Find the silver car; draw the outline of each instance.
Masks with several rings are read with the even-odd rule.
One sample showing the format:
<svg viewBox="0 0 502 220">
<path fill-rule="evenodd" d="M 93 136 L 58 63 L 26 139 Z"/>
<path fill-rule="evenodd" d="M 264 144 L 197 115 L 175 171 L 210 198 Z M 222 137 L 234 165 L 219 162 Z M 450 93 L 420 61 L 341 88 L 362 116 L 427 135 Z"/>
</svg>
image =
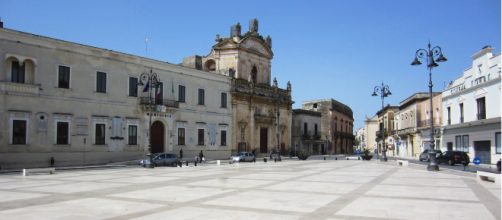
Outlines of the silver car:
<svg viewBox="0 0 502 220">
<path fill-rule="evenodd" d="M 254 154 L 247 152 L 241 152 L 236 155 L 231 157 L 230 163 L 241 162 L 256 162 L 256 158 Z"/>
<path fill-rule="evenodd" d="M 177 166 L 179 160 L 177 155 L 176 154 L 166 153 L 155 153 L 157 154 L 153 154 L 152 159 L 153 165 L 156 166 Z M 148 156 L 146 158 L 140 161 L 140 165 L 144 167 L 146 167 L 150 165 L 150 160 Z"/>
</svg>

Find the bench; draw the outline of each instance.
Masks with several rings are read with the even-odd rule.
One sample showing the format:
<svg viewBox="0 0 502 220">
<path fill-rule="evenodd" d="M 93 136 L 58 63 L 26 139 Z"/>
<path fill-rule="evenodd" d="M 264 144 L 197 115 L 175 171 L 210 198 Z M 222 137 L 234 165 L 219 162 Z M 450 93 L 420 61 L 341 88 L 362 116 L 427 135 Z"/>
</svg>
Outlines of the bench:
<svg viewBox="0 0 502 220">
<path fill-rule="evenodd" d="M 408 166 L 408 161 L 406 160 L 397 160 L 397 165 L 400 166 Z"/>
<path fill-rule="evenodd" d="M 501 174 L 494 173 L 482 171 L 477 171 L 477 177 L 476 179 L 481 182 L 482 181 L 486 181 L 491 182 L 496 184 L 500 184 L 500 176 Z"/>
<path fill-rule="evenodd" d="M 23 176 L 28 176 L 29 174 L 38 173 L 47 173 L 51 174 L 55 173 L 55 169 L 54 167 L 51 167 L 47 168 L 37 168 L 23 169 Z"/>
<path fill-rule="evenodd" d="M 346 157 L 346 160 L 360 160 L 360 157 L 358 156 L 350 156 Z"/>
</svg>

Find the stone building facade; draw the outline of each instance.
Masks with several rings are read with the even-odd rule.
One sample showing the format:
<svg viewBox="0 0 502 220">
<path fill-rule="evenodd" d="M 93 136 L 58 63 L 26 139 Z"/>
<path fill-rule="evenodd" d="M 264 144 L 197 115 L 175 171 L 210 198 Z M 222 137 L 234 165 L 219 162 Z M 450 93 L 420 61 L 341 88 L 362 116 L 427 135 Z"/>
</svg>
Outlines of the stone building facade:
<svg viewBox="0 0 502 220">
<path fill-rule="evenodd" d="M 364 132 L 365 140 L 365 147 L 374 153 L 377 152 L 378 144 L 377 146 L 376 138 L 377 138 L 376 134 L 379 130 L 378 117 L 379 116 L 375 115 L 372 118 L 366 117 L 365 122 Z"/>
<path fill-rule="evenodd" d="M 293 147 L 292 151 L 293 155 L 297 154 L 298 150 L 302 150 L 311 154 L 317 155 L 318 154 L 326 154 L 327 150 L 326 139 L 321 136 L 321 112 L 299 109 L 295 109 L 293 112 L 292 137 L 292 141 Z"/>
<path fill-rule="evenodd" d="M 148 153 L 149 133 L 151 129 L 152 152 L 168 152 L 177 153 L 183 148 L 185 156 L 194 156 L 202 149 L 208 158 L 228 158 L 233 141 L 233 123 L 232 118 L 233 108 L 231 96 L 232 78 L 218 74 L 212 74 L 198 70 L 151 59 L 7 29 L 0 27 L 0 125 L 0 165 L 2 169 L 49 166 L 52 157 L 56 166 L 92 164 L 138 159 Z M 147 84 L 139 85 L 141 73 L 157 73 L 160 83 L 154 87 Z M 152 126 L 149 130 L 150 118 Z"/>
<path fill-rule="evenodd" d="M 291 141 L 292 107 L 293 102 L 291 98 L 291 86 L 288 81 L 286 90 L 279 88 L 277 80 L 271 81 L 271 62 L 273 57 L 271 36 L 263 37 L 258 31 L 258 21 L 254 19 L 249 22 L 249 30 L 243 34 L 239 23 L 231 27 L 230 36 L 225 38 L 217 36 L 215 45 L 207 56 L 192 56 L 184 59 L 183 65 L 193 68 L 207 71 L 226 76 L 231 78 L 232 113 L 234 130 L 232 140 L 235 144 L 232 148 L 233 153 L 241 151 L 255 151 L 256 153 L 267 154 L 275 150 L 279 150 L 283 153 L 290 151 Z"/>
<path fill-rule="evenodd" d="M 442 106 L 443 110 L 442 121 L 442 150 L 455 150 L 464 151 L 468 153 L 471 159 L 478 157 L 483 164 L 494 164 L 501 159 L 501 141 L 500 139 L 501 131 L 501 54 L 493 55 L 491 46 L 486 46 L 472 56 L 472 63 L 470 67 L 463 72 L 463 75 L 451 82 L 442 94 Z"/>
<path fill-rule="evenodd" d="M 324 99 L 320 100 L 312 100 L 303 102 L 302 108 L 306 110 L 311 110 L 321 112 L 321 137 L 326 138 L 327 142 L 327 153 L 332 154 L 350 154 L 354 152 L 353 146 L 354 142 L 353 125 L 354 120 L 353 117 L 353 113 L 350 107 L 333 99 Z"/>
<path fill-rule="evenodd" d="M 384 139 L 387 152 L 386 155 L 389 156 L 394 156 L 398 155 L 398 149 L 396 149 L 397 141 L 398 137 L 396 134 L 394 126 L 394 115 L 399 113 L 399 106 L 392 106 L 388 105 L 384 107 L 384 108 L 377 112 L 378 120 L 378 126 L 379 128 L 375 135 L 376 135 L 378 141 L 377 146 L 378 144 L 377 150 L 380 155 L 384 150 Z"/>
</svg>

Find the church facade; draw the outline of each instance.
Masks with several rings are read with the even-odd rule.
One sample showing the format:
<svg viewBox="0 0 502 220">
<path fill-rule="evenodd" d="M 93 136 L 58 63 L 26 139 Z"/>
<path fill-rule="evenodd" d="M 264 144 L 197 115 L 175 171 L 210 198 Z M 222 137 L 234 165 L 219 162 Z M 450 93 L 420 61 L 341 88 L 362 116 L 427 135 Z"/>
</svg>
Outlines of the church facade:
<svg viewBox="0 0 502 220">
<path fill-rule="evenodd" d="M 236 145 L 231 149 L 233 153 L 244 151 L 254 152 L 258 154 L 266 154 L 276 151 L 284 153 L 289 152 L 291 148 L 291 135 L 292 113 L 291 85 L 288 81 L 286 89 L 279 88 L 276 78 L 271 81 L 271 62 L 273 57 L 271 36 L 263 37 L 258 33 L 258 22 L 255 18 L 249 22 L 249 31 L 241 34 L 241 25 L 237 23 L 231 27 L 230 36 L 226 38 L 217 37 L 215 45 L 207 56 L 193 56 L 184 59 L 184 65 L 227 76 L 231 78 L 231 85 L 233 129 L 232 141 Z"/>
</svg>

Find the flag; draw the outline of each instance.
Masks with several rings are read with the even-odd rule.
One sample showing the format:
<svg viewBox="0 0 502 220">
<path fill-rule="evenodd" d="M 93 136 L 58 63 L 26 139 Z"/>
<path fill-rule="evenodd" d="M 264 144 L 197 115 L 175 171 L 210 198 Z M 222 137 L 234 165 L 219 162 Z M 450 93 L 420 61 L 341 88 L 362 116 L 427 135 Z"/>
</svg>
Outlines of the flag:
<svg viewBox="0 0 502 220">
<path fill-rule="evenodd" d="M 143 92 L 147 92 L 149 89 L 149 82 L 148 80 L 143 90 Z"/>
</svg>

